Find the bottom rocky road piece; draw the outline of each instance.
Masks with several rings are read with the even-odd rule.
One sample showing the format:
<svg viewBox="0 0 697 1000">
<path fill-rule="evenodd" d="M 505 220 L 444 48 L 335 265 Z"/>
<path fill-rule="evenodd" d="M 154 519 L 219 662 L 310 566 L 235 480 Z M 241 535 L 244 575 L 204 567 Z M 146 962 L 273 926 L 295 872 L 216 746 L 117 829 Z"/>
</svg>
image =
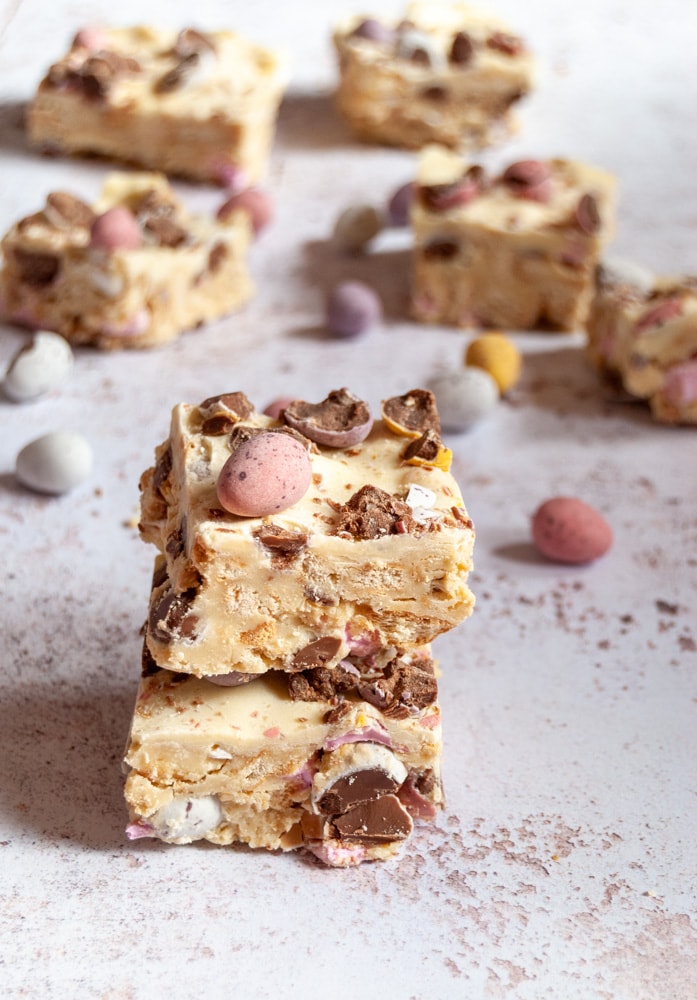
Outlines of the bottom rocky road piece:
<svg viewBox="0 0 697 1000">
<path fill-rule="evenodd" d="M 273 672 L 238 686 L 227 686 L 158 668 L 146 653 L 125 758 L 127 773 L 125 795 L 130 815 L 128 838 L 153 837 L 176 845 L 204 839 L 220 845 L 239 843 L 255 848 L 309 851 L 328 865 L 342 867 L 395 856 L 411 834 L 416 820 L 432 820 L 443 802 L 440 774 L 441 744 L 440 711 L 436 696 L 427 706 L 381 710 L 352 690 L 330 696 L 311 687 L 291 693 L 288 675 Z M 428 648 L 409 654 L 420 658 L 433 669 Z"/>
</svg>

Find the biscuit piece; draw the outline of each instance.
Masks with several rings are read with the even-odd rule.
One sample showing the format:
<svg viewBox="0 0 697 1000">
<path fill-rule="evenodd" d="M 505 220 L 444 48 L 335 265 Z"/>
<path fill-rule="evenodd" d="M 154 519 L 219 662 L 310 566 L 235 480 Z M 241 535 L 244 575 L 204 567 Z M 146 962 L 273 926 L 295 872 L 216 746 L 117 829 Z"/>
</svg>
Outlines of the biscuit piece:
<svg viewBox="0 0 697 1000">
<path fill-rule="evenodd" d="M 401 650 L 426 643 L 470 615 L 474 599 L 467 585 L 475 534 L 455 479 L 446 469 L 448 453 L 441 443 L 433 395 L 420 389 L 384 403 L 384 419 L 366 419 L 367 406 L 345 390 L 337 390 L 319 405 L 295 402 L 276 420 L 257 412 L 242 393 L 228 393 L 197 405 L 180 404 L 173 411 L 170 436 L 156 451 L 156 464 L 141 477 L 141 534 L 165 555 L 153 588 L 146 639 L 149 651 L 160 666 L 201 676 L 238 672 L 256 674 L 272 669 L 294 672 L 315 665 L 333 666 L 350 653 L 365 653 L 392 646 Z M 305 444 L 311 465 L 308 488 L 299 501 L 264 516 L 238 516 L 220 505 L 220 472 L 231 457 L 251 455 L 250 438 L 289 433 Z M 276 467 L 262 469 L 261 483 L 285 480 Z M 357 412 L 342 429 L 342 414 Z"/>
<path fill-rule="evenodd" d="M 452 148 L 479 148 L 505 136 L 514 124 L 510 108 L 530 90 L 533 62 L 522 40 L 501 23 L 462 4 L 421 2 L 412 4 L 401 22 L 355 16 L 340 25 L 333 35 L 339 66 L 338 107 L 360 138 L 416 150 L 429 143 L 439 143 Z"/>
<path fill-rule="evenodd" d="M 636 282 L 601 266 L 598 271 L 597 288 L 588 321 L 589 355 L 598 367 L 621 384 L 622 389 L 635 398 L 648 401 L 655 420 L 663 423 L 697 425 L 697 278 L 658 278 L 649 285 Z"/>
<path fill-rule="evenodd" d="M 228 31 L 202 32 L 189 28 L 178 33 L 141 26 L 128 28 L 88 29 L 78 32 L 68 53 L 48 70 L 28 110 L 28 132 L 31 143 L 64 153 L 96 153 L 170 174 L 223 183 L 229 179 L 231 171 L 243 170 L 249 182 L 257 181 L 264 172 L 274 132 L 276 115 L 287 75 L 279 56 Z"/>
<path fill-rule="evenodd" d="M 146 654 L 125 757 L 127 773 L 125 793 L 130 815 L 128 838 L 152 837 L 178 844 L 204 839 L 217 844 L 245 843 L 252 847 L 287 850 L 306 848 L 328 864 L 343 867 L 395 855 L 410 836 L 415 819 L 433 819 L 443 801 L 440 777 L 441 742 L 440 711 L 434 689 L 431 700 L 413 704 L 403 713 L 384 712 L 353 694 L 311 694 L 304 700 L 290 694 L 288 674 L 269 674 L 240 687 L 223 687 L 201 679 L 158 669 Z M 402 671 L 434 672 L 428 649 L 403 656 Z"/>
<path fill-rule="evenodd" d="M 412 301 L 416 319 L 465 327 L 498 327 L 512 329 L 547 328 L 572 331 L 584 323 L 592 295 L 595 269 L 602 248 L 613 232 L 614 181 L 611 175 L 594 167 L 568 160 L 523 160 L 512 164 L 498 176 L 489 177 L 481 166 L 464 164 L 458 156 L 433 146 L 421 153 L 412 217 L 414 233 Z"/>
<path fill-rule="evenodd" d="M 245 260 L 251 234 L 248 214 L 242 210 L 231 213 L 222 223 L 211 217 L 188 215 L 161 174 L 119 172 L 108 176 L 99 202 L 93 206 L 66 192 L 49 193 L 44 209 L 15 223 L 1 242 L 4 262 L 0 285 L 7 319 L 24 325 L 58 332 L 74 345 L 85 344 L 107 349 L 150 347 L 176 338 L 180 333 L 234 311 L 250 298 L 253 291 Z"/>
</svg>

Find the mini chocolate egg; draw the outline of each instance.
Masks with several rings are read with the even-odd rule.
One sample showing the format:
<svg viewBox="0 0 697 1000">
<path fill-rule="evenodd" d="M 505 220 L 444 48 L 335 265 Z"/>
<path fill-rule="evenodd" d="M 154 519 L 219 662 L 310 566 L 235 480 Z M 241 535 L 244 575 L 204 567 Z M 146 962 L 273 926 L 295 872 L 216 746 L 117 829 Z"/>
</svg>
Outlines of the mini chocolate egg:
<svg viewBox="0 0 697 1000">
<path fill-rule="evenodd" d="M 374 206 L 367 204 L 363 204 L 348 207 L 338 217 L 335 223 L 333 233 L 333 241 L 338 248 L 349 253 L 359 253 L 365 250 L 370 242 L 379 234 L 382 228 L 382 219 L 380 214 Z"/>
<path fill-rule="evenodd" d="M 501 396 L 517 383 L 522 369 L 522 356 L 515 344 L 508 338 L 502 334 L 496 333 L 487 333 L 474 339 L 468 346 L 465 353 L 464 361 L 466 366 L 476 367 L 488 372 L 497 383 Z"/>
<path fill-rule="evenodd" d="M 488 372 L 476 367 L 467 367 L 430 380 L 429 387 L 435 395 L 442 428 L 446 431 L 457 432 L 465 431 L 489 414 L 499 402 L 499 391 L 496 382 Z"/>
<path fill-rule="evenodd" d="M 531 524 L 533 542 L 539 551 L 548 558 L 556 562 L 571 564 L 582 564 L 590 562 L 604 555 L 611 548 L 613 537 L 611 527 L 597 510 L 583 501 L 573 497 L 559 496 L 546 501 L 534 513 Z"/>
<path fill-rule="evenodd" d="M 58 334 L 47 331 L 36 331 L 30 342 L 19 350 L 12 359 L 4 378 L 3 389 L 6 396 L 16 402 L 26 402 L 34 400 L 55 388 L 66 378 L 73 365 L 73 354 L 70 346 L 66 340 Z"/>
<path fill-rule="evenodd" d="M 81 434 L 59 431 L 46 434 L 27 444 L 19 453 L 16 460 L 16 477 L 23 485 L 37 492 L 52 494 L 66 493 L 85 480 L 91 473 L 93 460 L 92 448 Z"/>
<path fill-rule="evenodd" d="M 354 337 L 364 333 L 380 319 L 382 312 L 382 304 L 378 295 L 371 287 L 360 281 L 343 281 L 336 285 L 330 294 L 327 304 L 327 327 L 334 336 L 346 338 Z"/>
<path fill-rule="evenodd" d="M 303 444 L 289 433 L 279 432 L 263 432 L 254 435 L 236 448 L 225 463 L 218 478 L 217 489 L 219 501 L 224 509 L 239 516 L 256 517 L 277 513 L 290 507 L 303 497 L 311 483 L 312 469 L 309 455 Z"/>
</svg>

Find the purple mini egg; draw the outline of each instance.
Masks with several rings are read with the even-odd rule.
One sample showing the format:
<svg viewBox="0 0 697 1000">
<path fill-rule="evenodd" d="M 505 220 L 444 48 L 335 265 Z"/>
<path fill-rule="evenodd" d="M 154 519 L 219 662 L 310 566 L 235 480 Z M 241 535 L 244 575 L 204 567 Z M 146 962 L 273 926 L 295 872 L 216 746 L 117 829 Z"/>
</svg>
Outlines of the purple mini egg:
<svg viewBox="0 0 697 1000">
<path fill-rule="evenodd" d="M 327 325 L 330 332 L 337 337 L 352 338 L 365 332 L 381 318 L 382 306 L 379 296 L 370 286 L 358 281 L 344 281 L 335 286 L 329 297 L 327 305 Z"/>
</svg>

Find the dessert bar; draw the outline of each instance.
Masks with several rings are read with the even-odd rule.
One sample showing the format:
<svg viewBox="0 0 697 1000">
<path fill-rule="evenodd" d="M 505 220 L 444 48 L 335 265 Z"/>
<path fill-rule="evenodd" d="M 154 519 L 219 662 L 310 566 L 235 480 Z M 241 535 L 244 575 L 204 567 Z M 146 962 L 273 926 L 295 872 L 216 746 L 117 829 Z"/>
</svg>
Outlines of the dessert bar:
<svg viewBox="0 0 697 1000">
<path fill-rule="evenodd" d="M 16 222 L 2 240 L 3 265 L 0 284 L 6 319 L 26 326 L 60 332 L 70 343 L 108 349 L 148 347 L 174 339 L 182 332 L 235 311 L 251 297 L 252 287 L 245 259 L 251 236 L 248 213 L 241 209 L 227 215 L 224 221 L 201 215 L 190 215 L 174 194 L 164 175 L 151 173 L 115 173 L 108 176 L 101 196 L 95 206 L 66 191 L 50 192 L 43 209 Z"/>
<path fill-rule="evenodd" d="M 166 173 L 223 183 L 242 172 L 249 183 L 257 181 L 264 173 L 274 132 L 276 116 L 287 74 L 280 56 L 229 31 L 204 32 L 189 28 L 176 32 L 140 26 L 125 28 L 87 28 L 78 32 L 67 54 L 50 67 L 30 105 L 27 120 L 30 142 L 54 152 L 100 154 Z"/>
<path fill-rule="evenodd" d="M 507 135 L 513 124 L 511 109 L 532 86 L 533 61 L 522 39 L 488 14 L 482 14 L 462 4 L 421 2 L 410 5 L 402 20 L 389 20 L 354 16 L 338 26 L 333 36 L 339 64 L 338 107 L 359 138 L 416 150 L 428 143 L 439 143 L 452 148 L 479 148 Z"/>
<path fill-rule="evenodd" d="M 367 404 L 342 388 L 316 404 L 296 399 L 275 419 L 258 412 L 241 391 L 212 397 L 198 405 L 182 404 L 174 408 L 169 438 L 157 449 L 155 465 L 142 476 L 141 534 L 161 551 L 150 606 L 146 638 L 150 653 L 160 666 L 202 676 L 236 672 L 255 674 L 274 669 L 294 672 L 308 665 L 334 665 L 351 652 L 361 654 L 389 647 L 404 649 L 424 644 L 469 616 L 474 602 L 466 581 L 472 565 L 474 531 L 455 480 L 448 470 L 450 454 L 441 441 L 434 394 L 418 389 L 382 402 L 382 417 L 374 420 Z M 264 494 L 261 502 L 240 494 L 253 489 Z M 268 490 L 281 492 L 269 504 Z"/>
<path fill-rule="evenodd" d="M 456 154 L 431 146 L 421 154 L 412 217 L 414 236 L 412 294 L 414 316 L 422 321 L 466 327 L 499 327 L 511 329 L 548 328 L 573 331 L 584 324 L 593 293 L 595 269 L 602 249 L 614 231 L 614 181 L 611 175 L 595 167 L 569 160 L 520 160 L 493 176 L 478 165 L 463 162 Z"/>
<path fill-rule="evenodd" d="M 647 401 L 656 420 L 668 424 L 697 424 L 697 278 L 660 278 L 649 283 L 637 282 L 612 269 L 601 266 L 598 271 L 597 289 L 588 320 L 588 353 L 598 367 L 621 384 L 622 389 L 636 399 Z"/>
<path fill-rule="evenodd" d="M 394 656 L 383 681 L 348 662 L 331 670 L 315 668 L 291 675 L 273 672 L 241 686 L 229 687 L 158 668 L 146 652 L 125 758 L 127 776 L 125 793 L 130 815 L 129 838 L 152 837 L 178 844 L 204 839 L 217 844 L 243 843 L 253 847 L 286 850 L 306 848 L 328 864 L 342 867 L 393 856 L 408 838 L 417 819 L 433 819 L 443 800 L 440 776 L 441 734 L 435 675 L 428 648 Z"/>
</svg>

